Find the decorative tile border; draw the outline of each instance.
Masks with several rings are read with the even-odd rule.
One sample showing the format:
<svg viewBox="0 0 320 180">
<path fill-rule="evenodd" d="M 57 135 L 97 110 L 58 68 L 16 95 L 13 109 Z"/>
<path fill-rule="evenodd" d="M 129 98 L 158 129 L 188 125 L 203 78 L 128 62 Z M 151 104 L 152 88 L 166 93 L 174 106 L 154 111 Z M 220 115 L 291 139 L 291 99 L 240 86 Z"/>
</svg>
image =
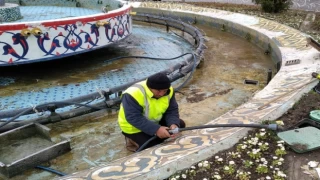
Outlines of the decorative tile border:
<svg viewBox="0 0 320 180">
<path fill-rule="evenodd" d="M 89 16 L 64 19 L 59 19 L 44 21 L 37 21 L 21 23 L 0 24 L 0 48 L 4 51 L 0 59 L 0 66 L 10 66 L 20 64 L 30 63 L 55 59 L 86 52 L 109 45 L 127 37 L 132 33 L 132 22 L 130 13 L 131 7 L 127 5 L 121 8 L 105 14 L 101 13 Z"/>
</svg>

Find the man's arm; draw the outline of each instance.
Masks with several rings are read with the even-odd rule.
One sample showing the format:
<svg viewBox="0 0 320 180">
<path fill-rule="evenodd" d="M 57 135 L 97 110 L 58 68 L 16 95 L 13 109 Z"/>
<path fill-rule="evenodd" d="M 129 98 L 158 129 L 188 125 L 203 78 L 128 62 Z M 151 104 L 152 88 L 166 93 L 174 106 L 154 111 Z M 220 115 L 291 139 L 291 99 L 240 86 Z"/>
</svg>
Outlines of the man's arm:
<svg viewBox="0 0 320 180">
<path fill-rule="evenodd" d="M 180 124 L 179 111 L 178 105 L 175 98 L 175 94 L 173 94 L 172 98 L 170 100 L 169 106 L 167 110 L 164 114 L 164 116 L 167 126 L 169 127 L 174 124 L 177 125 L 178 128 Z"/>
<path fill-rule="evenodd" d="M 149 120 L 145 117 L 143 115 L 143 109 L 139 104 L 131 95 L 127 94 L 123 94 L 122 97 L 122 105 L 124 109 L 125 116 L 128 122 L 132 125 L 138 129 L 139 129 L 145 133 L 152 136 L 156 134 L 157 131 L 160 127 L 161 126 Z"/>
</svg>

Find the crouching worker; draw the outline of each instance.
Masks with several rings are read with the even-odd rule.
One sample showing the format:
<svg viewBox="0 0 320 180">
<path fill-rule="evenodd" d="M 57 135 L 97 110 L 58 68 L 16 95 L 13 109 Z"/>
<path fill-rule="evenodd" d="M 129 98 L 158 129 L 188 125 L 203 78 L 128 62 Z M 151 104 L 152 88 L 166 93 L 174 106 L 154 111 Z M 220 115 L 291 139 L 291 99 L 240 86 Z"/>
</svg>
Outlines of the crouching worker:
<svg viewBox="0 0 320 180">
<path fill-rule="evenodd" d="M 122 96 L 122 101 L 118 117 L 118 122 L 124 136 L 125 136 L 127 149 L 131 151 L 135 151 L 156 134 L 157 138 L 149 143 L 145 148 L 147 148 L 163 142 L 165 139 L 175 136 L 169 134 L 168 130 L 173 129 L 178 127 L 183 128 L 185 127 L 185 122 L 179 118 L 178 105 L 175 98 L 173 89 L 169 79 L 164 73 L 157 73 L 157 74 L 150 76 L 147 80 L 134 84 L 125 91 Z"/>
</svg>

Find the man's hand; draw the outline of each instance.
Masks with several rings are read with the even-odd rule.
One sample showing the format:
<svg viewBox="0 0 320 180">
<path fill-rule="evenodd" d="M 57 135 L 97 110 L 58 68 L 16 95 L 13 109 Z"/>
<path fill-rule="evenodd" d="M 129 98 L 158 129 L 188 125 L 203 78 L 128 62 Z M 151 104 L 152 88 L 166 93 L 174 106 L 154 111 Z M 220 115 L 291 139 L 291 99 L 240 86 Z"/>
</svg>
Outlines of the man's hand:
<svg viewBox="0 0 320 180">
<path fill-rule="evenodd" d="M 171 130 L 179 127 L 175 124 L 172 124 L 170 127 Z M 178 134 L 174 134 L 170 135 L 171 138 L 175 138 L 178 137 L 179 133 Z"/>
<path fill-rule="evenodd" d="M 156 134 L 159 138 L 163 139 L 164 138 L 169 138 L 170 136 L 170 135 L 168 131 L 169 128 L 164 126 L 162 126 L 157 130 Z"/>
</svg>

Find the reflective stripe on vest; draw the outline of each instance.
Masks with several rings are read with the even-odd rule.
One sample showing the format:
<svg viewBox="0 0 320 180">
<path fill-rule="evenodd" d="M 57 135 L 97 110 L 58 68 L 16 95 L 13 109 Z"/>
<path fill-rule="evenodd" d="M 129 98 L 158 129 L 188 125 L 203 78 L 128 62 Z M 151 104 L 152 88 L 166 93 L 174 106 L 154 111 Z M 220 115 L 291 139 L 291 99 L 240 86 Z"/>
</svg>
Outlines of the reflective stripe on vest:
<svg viewBox="0 0 320 180">
<path fill-rule="evenodd" d="M 148 120 L 149 116 L 149 106 L 150 106 L 148 101 L 147 99 L 147 95 L 145 91 L 145 90 L 141 84 L 135 84 L 131 86 L 133 87 L 137 87 L 135 88 L 141 89 L 139 90 L 143 93 L 144 97 L 145 111 L 144 117 L 145 116 Z M 168 99 L 168 102 L 170 102 L 170 95 L 167 95 Z"/>
<path fill-rule="evenodd" d="M 139 105 L 143 107 L 143 111 L 144 111 L 142 115 L 147 118 L 147 119 L 156 123 L 160 121 L 163 116 L 170 103 L 170 100 L 173 95 L 173 89 L 174 88 L 170 87 L 170 93 L 166 96 L 168 97 L 162 97 L 158 99 L 152 98 L 152 93 L 146 84 L 146 80 L 141 82 L 133 85 L 126 90 L 123 94 L 129 93 L 127 94 L 129 94 L 137 101 Z M 129 134 L 132 134 L 137 133 L 142 131 L 136 128 L 127 121 L 124 110 L 122 105 L 121 103 L 120 108 L 118 115 L 118 123 L 122 131 Z"/>
</svg>

